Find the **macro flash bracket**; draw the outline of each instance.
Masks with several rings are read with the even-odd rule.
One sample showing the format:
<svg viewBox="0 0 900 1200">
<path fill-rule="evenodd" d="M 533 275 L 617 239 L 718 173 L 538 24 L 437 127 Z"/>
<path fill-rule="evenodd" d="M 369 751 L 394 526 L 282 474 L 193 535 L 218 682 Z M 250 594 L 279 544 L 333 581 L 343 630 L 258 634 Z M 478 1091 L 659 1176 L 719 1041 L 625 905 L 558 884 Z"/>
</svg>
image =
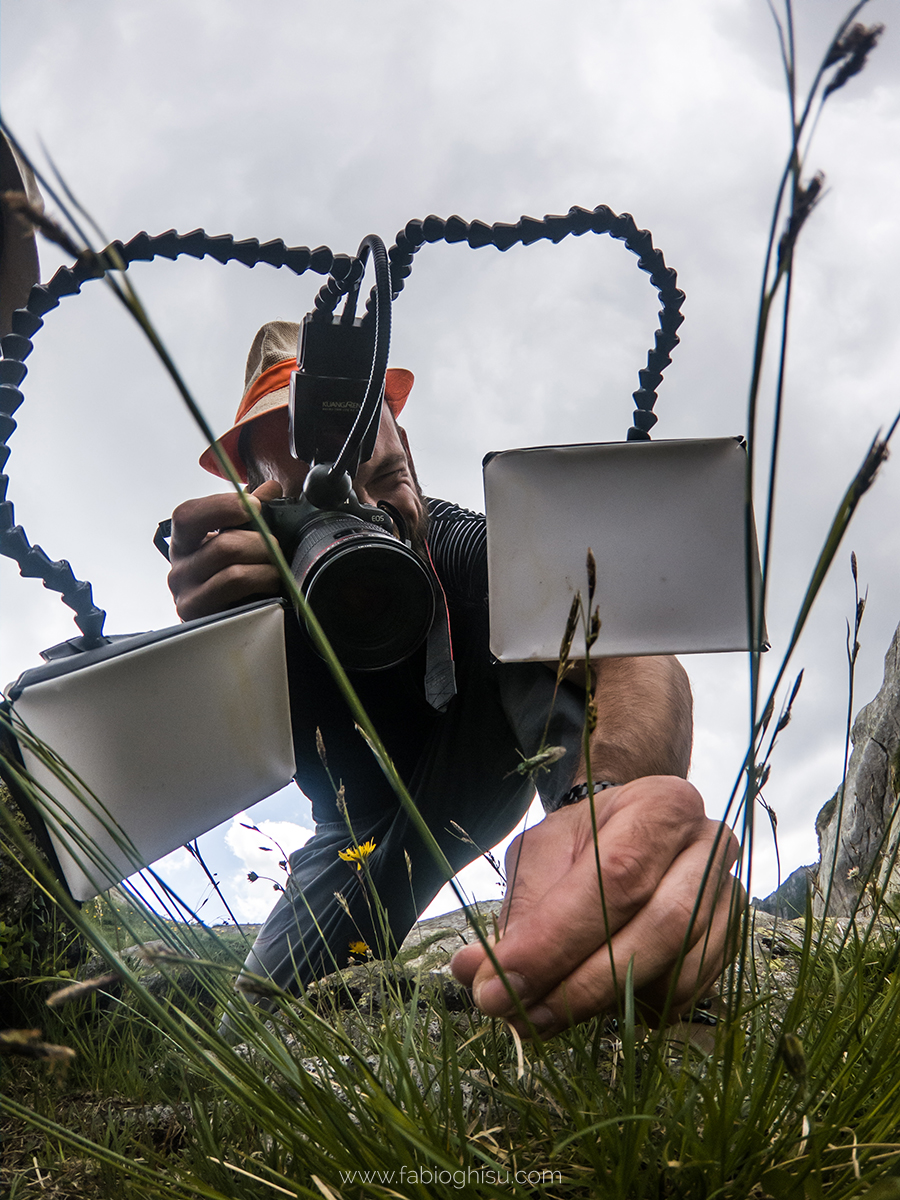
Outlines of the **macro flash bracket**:
<svg viewBox="0 0 900 1200">
<path fill-rule="evenodd" d="M 375 332 L 372 322 L 365 327 L 360 317 L 348 322 L 338 315 L 328 320 L 319 319 L 316 314 L 307 314 L 302 321 L 298 342 L 298 369 L 291 374 L 289 412 L 290 446 L 293 457 L 308 463 L 335 462 L 344 444 L 365 399 L 374 354 Z M 349 474 L 353 475 L 360 464 L 372 457 L 378 432 L 381 408 L 379 403 L 361 441 L 358 460 L 350 465 Z"/>
</svg>

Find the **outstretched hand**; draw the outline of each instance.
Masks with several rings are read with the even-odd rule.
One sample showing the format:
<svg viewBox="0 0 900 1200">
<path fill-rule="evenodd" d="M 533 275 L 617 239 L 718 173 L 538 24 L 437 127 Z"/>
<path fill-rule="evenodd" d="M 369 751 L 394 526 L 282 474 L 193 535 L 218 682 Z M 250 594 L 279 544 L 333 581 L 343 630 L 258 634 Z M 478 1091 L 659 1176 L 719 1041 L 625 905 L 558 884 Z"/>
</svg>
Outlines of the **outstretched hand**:
<svg viewBox="0 0 900 1200">
<path fill-rule="evenodd" d="M 217 494 L 184 502 L 173 512 L 168 583 L 180 618 L 187 620 L 219 612 L 253 597 L 278 595 L 281 589 L 278 571 L 270 559 L 262 536 L 254 530 L 245 528 L 247 516 L 237 492 Z M 251 494 L 258 503 L 280 497 L 282 489 L 277 482 L 267 481 Z"/>
<path fill-rule="evenodd" d="M 701 796 L 684 778 L 655 776 L 636 780 L 555 812 L 514 840 L 506 854 L 507 894 L 499 918 L 499 936 L 493 951 L 529 1017 L 526 1024 L 482 946 L 476 942 L 458 951 L 452 962 L 453 975 L 473 989 L 474 1002 L 486 1014 L 504 1017 L 524 1036 L 535 1030 L 544 1037 L 603 1012 L 615 1012 L 632 962 L 635 995 L 648 1015 L 677 1016 L 708 991 L 733 951 L 730 932 L 746 901 L 743 889 L 729 872 L 738 855 L 737 840 L 727 827 L 706 817 Z M 595 844 L 589 804 L 595 804 L 597 835 Z"/>
</svg>

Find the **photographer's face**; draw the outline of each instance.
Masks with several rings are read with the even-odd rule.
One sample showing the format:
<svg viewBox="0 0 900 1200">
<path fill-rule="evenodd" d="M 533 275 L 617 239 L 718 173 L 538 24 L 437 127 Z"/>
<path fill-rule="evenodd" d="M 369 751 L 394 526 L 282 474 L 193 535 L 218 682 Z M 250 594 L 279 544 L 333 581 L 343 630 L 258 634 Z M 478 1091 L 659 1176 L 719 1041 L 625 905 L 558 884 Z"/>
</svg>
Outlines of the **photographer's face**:
<svg viewBox="0 0 900 1200">
<path fill-rule="evenodd" d="M 413 536 L 423 528 L 425 509 L 405 434 L 397 425 L 385 403 L 374 453 L 367 463 L 362 464 L 353 481 L 355 491 L 361 502 L 373 505 L 383 501 L 392 505 L 402 514 Z M 300 497 L 309 465 L 292 457 L 289 449 L 287 409 L 278 409 L 247 425 L 249 450 L 263 478 L 279 482 L 285 497 Z"/>
</svg>

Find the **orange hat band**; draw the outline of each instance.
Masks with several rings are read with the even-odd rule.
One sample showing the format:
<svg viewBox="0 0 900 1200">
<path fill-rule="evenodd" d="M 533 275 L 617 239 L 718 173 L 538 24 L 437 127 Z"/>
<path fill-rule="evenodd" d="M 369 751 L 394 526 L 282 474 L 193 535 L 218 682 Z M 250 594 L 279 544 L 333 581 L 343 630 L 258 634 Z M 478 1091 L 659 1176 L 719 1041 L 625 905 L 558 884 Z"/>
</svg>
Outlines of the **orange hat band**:
<svg viewBox="0 0 900 1200">
<path fill-rule="evenodd" d="M 289 386 L 292 373 L 297 369 L 296 359 L 292 357 L 281 361 L 263 371 L 254 381 L 243 397 L 235 417 L 235 424 L 239 424 L 264 396 Z M 404 377 L 411 373 L 389 368 L 386 373 L 385 397 L 395 416 L 403 409 L 411 383 L 407 384 Z"/>
<path fill-rule="evenodd" d="M 241 400 L 232 427 L 220 436 L 215 443 L 234 465 L 241 479 L 246 481 L 246 468 L 240 458 L 238 443 L 242 428 L 259 418 L 287 407 L 291 377 L 297 366 L 295 355 L 286 353 L 296 340 L 299 326 L 288 322 L 270 322 L 259 331 L 248 358 L 247 375 L 252 379 Z M 385 375 L 384 397 L 394 417 L 399 417 L 414 382 L 413 373 L 402 368 L 388 368 Z M 200 465 L 214 475 L 225 478 L 211 445 L 200 456 Z M 259 369 L 266 360 L 272 365 Z"/>
<path fill-rule="evenodd" d="M 265 395 L 289 386 L 291 375 L 296 368 L 296 359 L 292 357 L 281 361 L 262 372 L 254 381 L 243 397 L 235 418 L 235 423 L 239 423 L 242 419 Z"/>
</svg>

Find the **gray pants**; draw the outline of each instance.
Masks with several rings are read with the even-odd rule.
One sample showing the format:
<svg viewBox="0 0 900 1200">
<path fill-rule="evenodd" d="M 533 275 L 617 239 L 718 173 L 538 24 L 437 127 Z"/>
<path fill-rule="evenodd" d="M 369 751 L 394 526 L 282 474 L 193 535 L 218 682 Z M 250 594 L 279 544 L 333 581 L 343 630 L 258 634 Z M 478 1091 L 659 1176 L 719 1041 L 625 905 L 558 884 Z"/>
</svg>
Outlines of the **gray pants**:
<svg viewBox="0 0 900 1200">
<path fill-rule="evenodd" d="M 290 855 L 291 878 L 261 930 L 244 969 L 292 991 L 347 964 L 353 943 L 365 943 L 376 957 L 390 957 L 446 881 L 398 802 L 368 813 L 363 798 L 347 796 L 347 819 L 335 805 L 331 820 L 318 822 L 314 837 Z M 455 873 L 499 841 L 520 821 L 537 787 L 545 803 L 551 804 L 569 790 L 579 761 L 584 710 L 584 691 L 564 683 L 555 699 L 546 744 L 563 744 L 567 754 L 549 769 L 530 780 L 517 772 L 522 755 L 533 756 L 541 742 L 553 693 L 554 674 L 541 664 L 492 664 L 489 687 L 462 683 L 460 691 L 423 746 L 407 786 Z M 374 842 L 364 872 L 338 856 L 355 843 Z M 463 839 L 452 823 L 457 823 L 477 846 Z"/>
</svg>

